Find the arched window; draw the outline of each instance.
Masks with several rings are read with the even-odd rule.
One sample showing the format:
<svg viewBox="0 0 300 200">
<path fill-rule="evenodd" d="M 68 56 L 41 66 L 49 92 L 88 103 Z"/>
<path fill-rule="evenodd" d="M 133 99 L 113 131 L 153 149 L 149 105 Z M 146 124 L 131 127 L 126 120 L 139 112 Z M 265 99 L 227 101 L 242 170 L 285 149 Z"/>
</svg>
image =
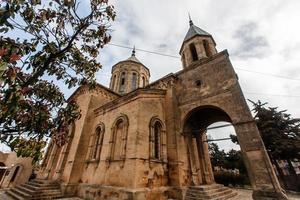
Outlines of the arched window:
<svg viewBox="0 0 300 200">
<path fill-rule="evenodd" d="M 197 61 L 198 60 L 198 56 L 196 48 L 194 44 L 195 43 L 192 43 L 189 45 L 192 57 L 193 61 Z"/>
<path fill-rule="evenodd" d="M 15 169 L 11 179 L 10 182 L 14 182 L 17 176 L 20 169 L 20 166 L 17 166 Z"/>
<path fill-rule="evenodd" d="M 186 54 L 182 53 L 182 62 L 184 67 L 186 67 L 186 64 L 185 55 Z"/>
<path fill-rule="evenodd" d="M 154 144 L 154 158 L 156 159 L 160 159 L 161 155 L 160 157 L 161 141 L 161 128 L 162 130 L 161 124 L 157 121 L 156 123 L 155 121 L 154 128 L 154 142 L 153 140 Z"/>
<path fill-rule="evenodd" d="M 207 40 L 203 40 L 203 44 L 205 52 L 207 57 L 210 57 L 211 56 L 211 52 L 209 48 L 209 45 Z"/>
<path fill-rule="evenodd" d="M 123 116 L 118 117 L 113 125 L 112 129 L 112 133 L 110 141 L 110 151 L 108 160 L 124 160 L 126 156 L 126 146 L 127 142 L 128 126 L 129 125 L 128 118 L 126 115 L 121 115 Z"/>
<path fill-rule="evenodd" d="M 113 91 L 115 87 L 116 78 L 116 75 L 114 75 L 113 78 L 111 88 Z"/>
<path fill-rule="evenodd" d="M 125 91 L 125 85 L 126 77 L 126 73 L 124 72 L 122 72 L 120 78 L 119 92 L 122 93 Z"/>
<path fill-rule="evenodd" d="M 136 87 L 137 79 L 137 73 L 133 73 L 132 76 L 132 90 L 134 90 L 138 87 Z"/>
<path fill-rule="evenodd" d="M 150 124 L 150 136 L 149 140 L 150 146 L 149 150 L 150 155 L 150 159 L 165 161 L 167 157 L 166 152 L 166 137 L 164 128 L 163 124 L 161 120 L 155 117 L 151 119 Z"/>
<path fill-rule="evenodd" d="M 142 77 L 142 87 L 145 87 L 146 84 L 145 77 Z"/>
<path fill-rule="evenodd" d="M 104 135 L 104 124 L 102 123 L 99 125 L 98 125 L 94 133 L 94 135 L 92 135 L 90 144 L 90 160 L 99 160 L 100 158 L 102 147 Z"/>
</svg>

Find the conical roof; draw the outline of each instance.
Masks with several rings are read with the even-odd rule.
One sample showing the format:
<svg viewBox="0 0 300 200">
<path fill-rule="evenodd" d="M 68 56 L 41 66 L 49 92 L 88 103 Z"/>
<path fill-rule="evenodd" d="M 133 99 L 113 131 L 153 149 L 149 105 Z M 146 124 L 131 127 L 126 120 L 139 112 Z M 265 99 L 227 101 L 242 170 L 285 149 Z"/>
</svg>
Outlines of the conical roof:
<svg viewBox="0 0 300 200">
<path fill-rule="evenodd" d="M 207 36 L 211 38 L 212 38 L 213 42 L 215 43 L 215 42 L 211 34 L 198 27 L 194 25 L 192 19 L 191 21 L 191 17 L 189 21 L 190 26 L 188 31 L 185 37 L 181 46 L 179 54 L 180 52 L 180 55 L 183 47 L 183 44 L 190 39 L 196 36 Z"/>
<path fill-rule="evenodd" d="M 114 65 L 112 69 L 118 64 L 124 62 L 130 61 L 135 62 L 142 65 L 142 66 L 146 68 L 147 72 L 148 70 L 149 72 L 150 73 L 149 69 L 142 63 L 136 58 L 135 53 L 135 46 L 132 51 L 132 54 L 128 59 L 121 61 Z"/>
<path fill-rule="evenodd" d="M 132 56 L 125 60 L 126 61 L 134 61 L 135 62 L 143 64 L 133 55 Z"/>
<path fill-rule="evenodd" d="M 197 35 L 207 36 L 211 36 L 211 34 L 192 24 L 189 29 L 185 37 L 183 42 L 184 42 Z"/>
</svg>

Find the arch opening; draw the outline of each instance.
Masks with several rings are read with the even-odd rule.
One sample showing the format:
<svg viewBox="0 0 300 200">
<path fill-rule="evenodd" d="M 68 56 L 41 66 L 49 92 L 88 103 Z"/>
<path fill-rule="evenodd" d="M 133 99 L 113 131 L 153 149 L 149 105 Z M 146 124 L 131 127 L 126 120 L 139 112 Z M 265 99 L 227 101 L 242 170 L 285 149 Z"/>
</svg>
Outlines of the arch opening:
<svg viewBox="0 0 300 200">
<path fill-rule="evenodd" d="M 226 112 L 219 108 L 211 106 L 201 107 L 194 109 L 188 113 L 187 117 L 186 117 L 183 130 L 187 147 L 188 158 L 190 169 L 190 180 L 192 185 L 212 184 L 216 182 L 226 185 L 220 177 L 223 177 L 227 175 L 233 177 L 239 177 L 239 169 L 235 169 L 235 166 L 240 165 L 244 165 L 241 152 L 237 146 L 231 142 L 230 135 L 231 134 L 235 135 L 234 127 L 232 125 L 232 120 Z M 237 165 L 230 165 L 230 159 L 238 159 L 231 162 L 237 162 Z M 244 174 L 245 166 L 241 166 Z M 216 155 L 212 153 L 212 149 L 215 150 Z M 246 176 L 245 181 L 247 178 L 247 172 L 242 177 Z M 214 136 L 210 137 L 213 132 Z"/>
<path fill-rule="evenodd" d="M 189 46 L 191 52 L 192 58 L 193 61 L 197 61 L 198 60 L 198 56 L 196 48 L 194 44 L 195 43 L 191 43 Z"/>
</svg>

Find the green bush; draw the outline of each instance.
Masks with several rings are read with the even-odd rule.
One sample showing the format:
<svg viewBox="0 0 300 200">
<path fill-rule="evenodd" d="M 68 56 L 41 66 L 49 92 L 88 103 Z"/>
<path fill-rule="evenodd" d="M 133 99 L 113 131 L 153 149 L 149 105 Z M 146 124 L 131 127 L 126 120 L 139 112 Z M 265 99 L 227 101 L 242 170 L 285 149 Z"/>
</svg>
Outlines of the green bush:
<svg viewBox="0 0 300 200">
<path fill-rule="evenodd" d="M 225 172 L 221 171 L 223 172 L 214 172 L 214 176 L 216 183 L 222 184 L 226 186 L 232 185 L 233 186 L 241 186 L 248 185 L 250 184 L 249 180 L 247 176 L 242 174 L 237 174 L 230 172 Z"/>
</svg>

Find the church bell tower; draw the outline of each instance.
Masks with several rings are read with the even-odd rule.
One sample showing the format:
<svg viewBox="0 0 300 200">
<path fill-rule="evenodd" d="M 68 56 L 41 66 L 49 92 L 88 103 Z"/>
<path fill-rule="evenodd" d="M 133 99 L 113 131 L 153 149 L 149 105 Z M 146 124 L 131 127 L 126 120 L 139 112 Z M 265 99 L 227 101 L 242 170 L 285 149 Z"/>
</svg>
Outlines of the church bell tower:
<svg viewBox="0 0 300 200">
<path fill-rule="evenodd" d="M 216 44 L 211 34 L 194 25 L 190 17 L 189 22 L 190 27 L 185 37 L 181 47 L 180 50 L 179 54 L 181 55 L 181 59 L 183 67 L 184 68 L 188 67 L 194 63 L 195 62 L 199 60 L 207 58 L 217 53 L 216 46 Z"/>
</svg>

